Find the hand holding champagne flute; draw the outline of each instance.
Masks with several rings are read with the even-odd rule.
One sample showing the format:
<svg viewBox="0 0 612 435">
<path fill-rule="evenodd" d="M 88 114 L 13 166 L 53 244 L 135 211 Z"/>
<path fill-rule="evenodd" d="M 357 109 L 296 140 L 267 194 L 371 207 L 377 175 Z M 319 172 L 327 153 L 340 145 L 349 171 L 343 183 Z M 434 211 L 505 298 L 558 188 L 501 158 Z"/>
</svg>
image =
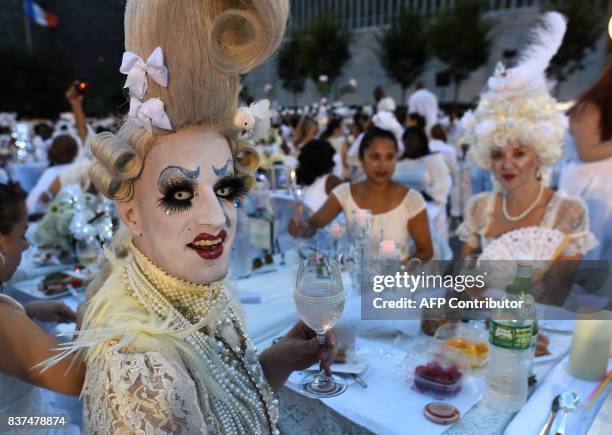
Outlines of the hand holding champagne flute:
<svg viewBox="0 0 612 435">
<path fill-rule="evenodd" d="M 343 311 L 346 297 L 339 269 L 336 262 L 325 257 L 315 256 L 302 261 L 299 266 L 294 294 L 294 298 L 297 310 L 303 322 L 315 332 L 320 344 L 325 344 L 325 333 L 332 328 L 340 317 Z M 315 397 L 332 397 L 343 393 L 347 387 L 343 379 L 336 376 L 328 376 L 322 371 L 317 374 L 305 376 L 299 384 L 300 389 L 308 395 Z"/>
</svg>

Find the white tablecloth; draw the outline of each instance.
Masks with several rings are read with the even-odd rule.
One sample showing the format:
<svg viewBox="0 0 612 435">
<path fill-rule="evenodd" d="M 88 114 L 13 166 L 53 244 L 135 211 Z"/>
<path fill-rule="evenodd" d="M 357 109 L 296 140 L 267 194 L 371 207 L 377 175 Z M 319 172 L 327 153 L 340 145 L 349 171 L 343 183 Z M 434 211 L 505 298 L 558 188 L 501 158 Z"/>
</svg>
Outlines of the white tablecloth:
<svg viewBox="0 0 612 435">
<path fill-rule="evenodd" d="M 349 325 L 357 334 L 381 349 L 383 354 L 392 356 L 376 360 L 361 376 L 369 386 L 365 391 L 357 384 L 351 385 L 348 392 L 335 398 L 320 401 L 298 396 L 285 390 L 280 394 L 281 398 L 290 396 L 294 409 L 319 411 L 325 409 L 326 427 L 333 433 L 365 433 L 369 430 L 376 433 L 433 434 L 444 432 L 456 435 L 476 434 L 502 434 L 514 415 L 489 409 L 484 401 L 468 404 L 460 421 L 450 428 L 432 425 L 422 417 L 417 417 L 422 411 L 422 404 L 414 405 L 417 393 L 409 389 L 397 368 L 404 352 L 418 350 L 428 338 L 418 332 L 418 322 L 408 322 L 360 321 L 359 316 L 359 296 L 351 295 L 339 325 Z M 288 254 L 286 266 L 277 265 L 275 272 L 254 275 L 246 279 L 233 281 L 235 295 L 239 298 L 247 292 L 257 294 L 262 302 L 241 304 L 250 336 L 261 350 L 271 343 L 272 339 L 281 335 L 298 319 L 293 301 L 293 291 L 296 268 L 296 259 Z M 578 388 L 576 383 L 566 383 L 551 389 L 547 386 L 549 381 L 545 380 L 542 388 L 538 389 L 528 404 L 508 430 L 523 419 L 522 412 L 528 412 L 525 422 L 535 421 L 535 416 L 543 420 L 549 409 L 551 395 L 560 388 Z M 536 373 L 541 381 L 564 354 L 560 354 L 557 358 L 544 363 L 536 364 Z M 547 332 L 552 342 L 557 342 L 568 348 L 571 335 L 561 333 Z M 79 302 L 72 297 L 62 299 L 75 309 Z M 58 331 L 72 331 L 75 325 L 59 325 Z M 317 427 L 308 428 L 304 427 L 300 433 L 309 433 Z M 556 379 L 556 369 L 549 379 Z M 512 434 L 519 432 L 506 432 Z"/>
</svg>

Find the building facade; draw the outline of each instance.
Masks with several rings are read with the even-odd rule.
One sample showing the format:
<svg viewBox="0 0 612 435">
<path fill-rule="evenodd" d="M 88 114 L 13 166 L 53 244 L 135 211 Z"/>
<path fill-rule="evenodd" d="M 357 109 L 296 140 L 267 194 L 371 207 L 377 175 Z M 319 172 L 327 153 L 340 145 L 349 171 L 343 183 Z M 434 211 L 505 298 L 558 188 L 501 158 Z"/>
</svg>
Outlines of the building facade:
<svg viewBox="0 0 612 435">
<path fill-rule="evenodd" d="M 289 32 L 306 28 L 313 19 L 323 14 L 331 14 L 338 17 L 343 27 L 352 33 L 351 58 L 337 84 L 340 88 L 354 78 L 359 85 L 354 93 L 342 95 L 341 100 L 348 104 L 363 104 L 372 101 L 372 91 L 375 86 L 382 86 L 386 94 L 392 96 L 399 104 L 401 97 L 401 87 L 388 78 L 379 60 L 379 48 L 377 38 L 394 17 L 398 15 L 403 8 L 426 15 L 432 15 L 446 8 L 452 8 L 459 0 L 291 0 L 291 17 L 289 25 Z M 527 43 L 528 30 L 533 26 L 543 7 L 553 5 L 559 0 L 482 0 L 485 5 L 485 17 L 495 20 L 491 53 L 486 65 L 475 71 L 460 87 L 459 101 L 465 103 L 475 102 L 485 83 L 499 61 L 504 61 L 504 53 L 519 52 Z M 595 50 L 589 54 L 585 60 L 586 69 L 575 73 L 561 85 L 559 99 L 564 100 L 573 99 L 591 83 L 595 80 L 605 63 L 609 61 L 607 38 L 602 31 L 602 37 Z M 274 97 L 280 104 L 289 105 L 294 101 L 290 93 L 281 88 L 276 74 L 277 62 L 273 59 L 246 76 L 245 83 L 253 97 L 258 98 L 265 96 L 264 88 L 269 84 L 274 85 Z M 421 78 L 428 88 L 436 92 L 442 101 L 451 101 L 454 90 L 449 86 L 436 86 L 436 75 L 445 70 L 445 66 L 435 58 L 428 62 L 427 67 Z M 300 102 L 311 103 L 321 98 L 313 83 L 308 80 L 305 92 L 299 98 Z M 612 0 L 583 0 L 605 6 L 612 11 Z"/>
</svg>

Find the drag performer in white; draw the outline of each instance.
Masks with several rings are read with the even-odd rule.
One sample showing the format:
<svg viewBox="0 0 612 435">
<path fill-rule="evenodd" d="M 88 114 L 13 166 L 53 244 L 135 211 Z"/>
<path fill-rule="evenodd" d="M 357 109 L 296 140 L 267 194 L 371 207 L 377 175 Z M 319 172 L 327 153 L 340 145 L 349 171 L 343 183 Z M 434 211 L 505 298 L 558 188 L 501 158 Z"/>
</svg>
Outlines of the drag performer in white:
<svg viewBox="0 0 612 435">
<path fill-rule="evenodd" d="M 127 75 L 126 87 L 131 95 L 129 119 L 116 135 L 108 133 L 97 136 L 92 145 L 93 163 L 90 169 L 91 180 L 100 192 L 116 200 L 127 236 L 118 235 L 113 245 L 125 248 L 126 255 L 107 254 L 112 264 L 112 273 L 89 302 L 81 335 L 65 352 L 84 351 L 87 371 L 83 389 L 85 433 L 197 434 L 201 433 L 258 434 L 277 432 L 278 406 L 271 389 L 282 385 L 292 370 L 305 368 L 320 359 L 327 372 L 334 356 L 333 337 L 330 346 L 318 346 L 314 333 L 299 322 L 281 342 L 257 356 L 234 302 L 223 284 L 236 227 L 236 202 L 245 196 L 254 184 L 249 172 L 257 167 L 257 154 L 239 139 L 265 132 L 268 121 L 261 110 L 237 109 L 239 76 L 267 59 L 282 41 L 288 10 L 288 0 L 128 0 L 125 15 L 126 50 L 120 70 Z"/>
</svg>

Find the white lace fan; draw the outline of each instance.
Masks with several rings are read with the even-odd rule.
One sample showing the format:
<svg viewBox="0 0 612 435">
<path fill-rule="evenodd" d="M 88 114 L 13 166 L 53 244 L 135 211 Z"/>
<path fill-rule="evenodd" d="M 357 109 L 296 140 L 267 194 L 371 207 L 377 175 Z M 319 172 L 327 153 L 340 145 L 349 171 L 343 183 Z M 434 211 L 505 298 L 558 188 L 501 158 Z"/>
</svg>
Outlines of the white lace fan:
<svg viewBox="0 0 612 435">
<path fill-rule="evenodd" d="M 568 241 L 568 236 L 559 230 L 550 228 L 540 227 L 533 226 L 515 229 L 500 236 L 487 245 L 479 257 L 479 260 L 516 260 L 522 257 L 527 257 L 537 261 L 544 261 L 556 259 L 564 249 Z"/>
<path fill-rule="evenodd" d="M 534 274 L 540 275 L 550 267 L 550 262 L 556 259 L 563 251 L 569 241 L 569 235 L 555 229 L 534 226 L 516 229 L 502 235 L 487 245 L 478 259 L 479 266 L 487 270 L 489 285 L 498 288 L 502 288 L 511 283 L 516 270 L 516 261 L 521 258 L 528 258 L 535 261 L 534 268 Z"/>
</svg>

